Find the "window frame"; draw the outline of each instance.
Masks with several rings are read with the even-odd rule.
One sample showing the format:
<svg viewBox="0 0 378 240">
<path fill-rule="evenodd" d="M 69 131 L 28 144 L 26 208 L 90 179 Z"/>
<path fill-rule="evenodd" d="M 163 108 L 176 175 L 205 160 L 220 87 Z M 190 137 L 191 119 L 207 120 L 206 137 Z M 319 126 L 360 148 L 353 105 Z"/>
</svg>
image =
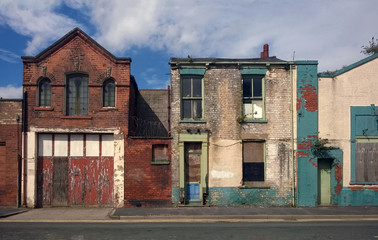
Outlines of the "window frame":
<svg viewBox="0 0 378 240">
<path fill-rule="evenodd" d="M 116 106 L 116 83 L 114 79 L 112 78 L 108 78 L 104 80 L 102 87 L 102 107 L 105 108 L 115 108 Z M 106 96 L 106 87 L 109 85 L 113 85 L 112 94 L 111 93 L 107 93 L 110 94 Z M 114 99 L 109 99 L 112 98 Z"/>
<path fill-rule="evenodd" d="M 51 81 L 49 78 L 45 77 L 43 78 L 41 78 L 38 82 L 38 96 L 37 103 L 38 107 L 51 107 L 51 100 L 52 92 Z M 49 91 L 48 93 L 43 94 L 44 97 L 42 97 L 42 91 L 47 86 Z M 49 99 L 45 98 L 48 97 L 49 97 Z M 44 85 L 45 87 L 43 87 Z"/>
<path fill-rule="evenodd" d="M 188 75 L 184 74 L 186 75 L 181 75 L 180 82 L 180 110 L 181 108 L 180 115 L 180 119 L 186 121 L 200 121 L 204 120 L 204 79 L 203 75 L 188 74 Z M 183 96 L 183 89 L 184 85 L 183 83 L 184 79 L 190 79 L 190 96 Z M 194 96 L 194 79 L 199 80 L 200 82 L 201 91 L 201 95 L 200 97 L 196 96 Z M 195 107 L 194 101 L 201 101 L 200 108 L 201 106 L 201 116 L 199 117 L 194 116 L 194 112 L 193 110 Z M 190 118 L 186 117 L 184 117 L 184 101 L 190 101 L 190 113 L 191 117 Z"/>
<path fill-rule="evenodd" d="M 266 121 L 265 102 L 265 75 L 261 74 L 242 74 L 242 112 L 243 120 L 248 122 L 249 121 L 253 121 L 262 122 Z M 245 108 L 246 101 L 249 101 L 253 108 L 253 104 L 257 101 L 261 101 L 261 113 L 262 117 L 260 118 L 255 118 L 253 113 L 250 118 L 246 113 Z M 257 79 L 261 79 L 261 96 L 254 96 L 254 79 Z M 250 83 L 251 89 L 249 90 L 252 96 L 248 97 L 244 96 L 244 91 L 245 93 L 244 86 L 245 82 L 247 79 L 251 81 L 251 85 Z M 252 109 L 252 114 L 254 110 Z"/>
<path fill-rule="evenodd" d="M 242 143 L 242 181 L 244 186 L 253 187 L 266 187 L 266 141 L 264 140 L 258 139 L 255 139 L 251 140 L 243 140 Z M 245 180 L 245 171 L 244 173 L 245 168 L 244 164 L 249 162 L 245 162 L 245 148 L 246 143 L 257 143 L 262 144 L 262 160 L 261 158 L 263 165 L 263 180 L 253 180 L 251 181 Z M 259 162 L 254 162 L 257 163 Z"/>
<path fill-rule="evenodd" d="M 84 116 L 88 116 L 90 111 L 89 110 L 89 75 L 86 73 L 74 72 L 76 73 L 72 73 L 66 74 L 65 96 L 65 115 L 67 116 L 80 117 Z M 72 103 L 75 104 L 75 112 L 72 114 L 69 109 L 70 109 L 70 99 L 69 101 L 70 95 L 69 91 L 70 85 L 70 80 L 74 78 L 78 77 L 82 78 L 81 81 L 85 80 L 85 86 L 82 86 L 85 88 L 85 92 L 86 96 L 85 97 L 86 101 L 82 103 L 80 98 L 80 94 L 78 97 L 76 93 L 75 94 L 75 101 Z M 78 108 L 77 110 L 78 104 L 79 106 L 82 104 L 86 106 L 85 112 L 84 110 L 83 114 Z M 78 98 L 79 96 L 79 101 L 78 102 Z"/>
</svg>

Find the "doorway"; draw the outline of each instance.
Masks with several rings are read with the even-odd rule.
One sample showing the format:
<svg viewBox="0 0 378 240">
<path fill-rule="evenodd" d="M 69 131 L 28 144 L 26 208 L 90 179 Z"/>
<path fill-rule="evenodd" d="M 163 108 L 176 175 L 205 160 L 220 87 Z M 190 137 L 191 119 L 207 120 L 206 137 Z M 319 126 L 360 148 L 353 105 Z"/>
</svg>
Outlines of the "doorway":
<svg viewBox="0 0 378 240">
<path fill-rule="evenodd" d="M 202 146 L 202 142 L 186 142 L 184 145 L 184 153 L 185 171 L 184 169 L 185 175 L 185 184 L 186 194 L 185 198 L 186 200 L 185 204 L 202 204 L 201 183 L 201 166 Z"/>
<path fill-rule="evenodd" d="M 318 159 L 318 201 L 319 205 L 324 206 L 332 205 L 331 204 L 331 171 L 333 159 L 325 158 L 322 158 Z"/>
</svg>

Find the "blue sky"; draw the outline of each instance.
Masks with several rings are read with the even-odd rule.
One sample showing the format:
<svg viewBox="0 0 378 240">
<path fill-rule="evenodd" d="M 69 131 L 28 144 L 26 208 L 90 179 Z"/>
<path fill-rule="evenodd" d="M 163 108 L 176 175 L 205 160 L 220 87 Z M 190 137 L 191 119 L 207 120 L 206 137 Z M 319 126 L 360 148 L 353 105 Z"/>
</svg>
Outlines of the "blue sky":
<svg viewBox="0 0 378 240">
<path fill-rule="evenodd" d="M 20 98 L 22 94 L 22 65 L 21 56 L 35 56 L 75 27 L 79 27 L 117 57 L 132 57 L 131 72 L 136 78 L 139 88 L 166 88 L 170 81 L 168 61 L 170 57 L 185 57 L 189 55 L 197 57 L 252 58 L 258 57 L 264 43 L 270 44 L 270 54 L 285 60 L 319 60 L 319 71 L 336 70 L 366 57 L 360 53 L 362 45 L 367 45 L 373 36 L 378 37 L 377 18 L 378 1 L 374 0 L 249 0 L 230 1 L 226 0 L 138 0 L 0 0 L 0 98 Z"/>
</svg>

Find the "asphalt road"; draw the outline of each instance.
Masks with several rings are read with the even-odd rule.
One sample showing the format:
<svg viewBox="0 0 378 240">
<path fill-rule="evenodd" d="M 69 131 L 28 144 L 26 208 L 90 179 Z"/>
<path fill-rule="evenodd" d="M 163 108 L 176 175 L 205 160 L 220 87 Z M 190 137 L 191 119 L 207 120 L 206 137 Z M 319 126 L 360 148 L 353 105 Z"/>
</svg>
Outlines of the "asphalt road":
<svg viewBox="0 0 378 240">
<path fill-rule="evenodd" d="M 272 239 L 276 240 L 281 239 L 288 239 L 292 240 L 299 239 L 354 239 L 378 239 L 378 221 L 342 222 L 286 222 L 264 223 L 122 223 L 116 222 L 91 223 L 91 222 L 80 223 L 76 222 L 45 222 L 41 223 L 19 222 L 0 222 L 0 239 L 4 240 L 13 239 L 47 239 L 51 240 L 64 239 L 76 240 L 117 239 L 177 239 L 181 240 L 188 239 L 192 240 L 205 239 L 257 239 L 261 240 Z"/>
</svg>

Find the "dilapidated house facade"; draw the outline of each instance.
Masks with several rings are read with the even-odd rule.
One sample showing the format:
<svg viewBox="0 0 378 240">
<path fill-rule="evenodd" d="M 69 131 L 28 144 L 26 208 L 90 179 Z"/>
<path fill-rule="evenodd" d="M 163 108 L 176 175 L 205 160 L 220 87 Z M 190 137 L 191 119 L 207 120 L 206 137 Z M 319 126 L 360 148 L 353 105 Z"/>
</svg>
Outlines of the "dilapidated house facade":
<svg viewBox="0 0 378 240">
<path fill-rule="evenodd" d="M 172 131 L 172 189 L 173 203 L 177 205 L 243 205 L 266 206 L 289 206 L 295 203 L 295 187 L 297 136 L 297 98 L 303 98 L 296 95 L 298 75 L 303 79 L 302 73 L 309 73 L 302 66 L 312 66 L 316 76 L 317 62 L 287 62 L 268 55 L 268 46 L 264 46 L 261 58 L 251 59 L 187 58 L 171 58 L 172 115 L 171 119 Z"/>
<path fill-rule="evenodd" d="M 318 154 L 318 163 L 319 179 L 311 184 L 312 193 L 317 193 L 317 198 L 311 197 L 307 198 L 306 205 L 315 206 L 313 205 L 359 206 L 378 205 L 378 100 L 377 96 L 378 88 L 378 53 L 331 73 L 329 72 L 319 74 L 319 139 L 327 139 L 329 143 Z"/>
</svg>

